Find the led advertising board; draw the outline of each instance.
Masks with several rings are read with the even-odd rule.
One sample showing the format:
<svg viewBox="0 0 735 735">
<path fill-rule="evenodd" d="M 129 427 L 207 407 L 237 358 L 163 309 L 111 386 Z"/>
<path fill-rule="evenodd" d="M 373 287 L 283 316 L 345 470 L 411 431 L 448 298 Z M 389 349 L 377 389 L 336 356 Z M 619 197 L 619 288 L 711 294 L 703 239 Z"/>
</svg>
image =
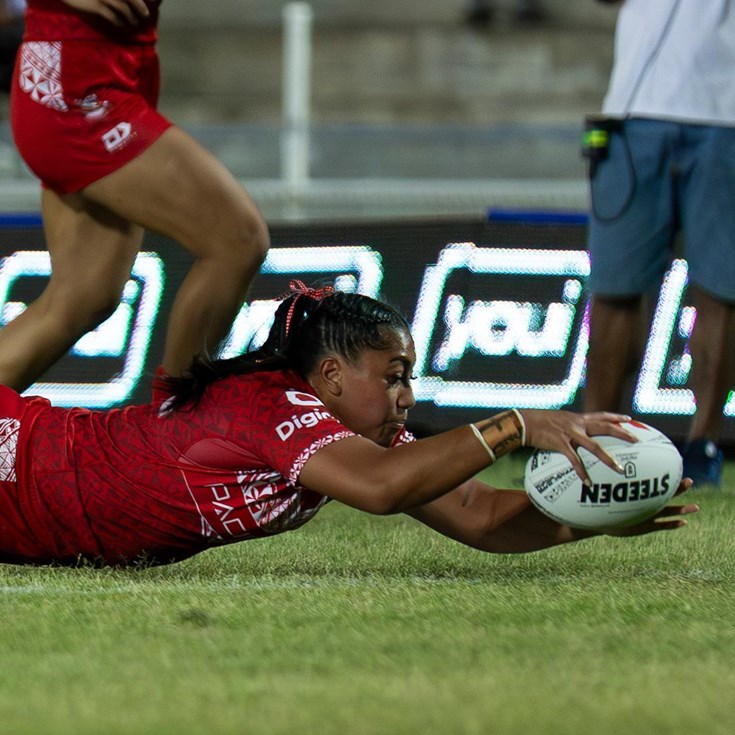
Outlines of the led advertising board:
<svg viewBox="0 0 735 735">
<path fill-rule="evenodd" d="M 222 355 L 231 356 L 263 341 L 278 298 L 294 277 L 311 284 L 334 283 L 337 288 L 383 298 L 402 310 L 411 323 L 417 351 L 414 385 L 417 405 L 412 414 L 412 428 L 421 434 L 487 415 L 508 406 L 581 409 L 588 342 L 588 255 L 585 249 L 586 222 L 584 216 L 547 213 L 496 213 L 488 218 L 282 224 L 271 226 L 272 248 L 249 295 L 220 350 Z M 192 259 L 171 240 L 148 234 L 116 311 L 107 321 L 85 336 L 28 392 L 48 396 L 55 404 L 104 408 L 148 400 L 151 377 L 161 357 L 168 313 L 174 295 Z M 687 265 L 676 258 L 653 299 L 653 319 L 640 369 L 631 381 L 625 409 L 681 439 L 696 405 L 688 381 L 692 363 L 688 345 L 696 313 L 687 299 Z M 38 216 L 0 218 L 0 326 L 8 322 L 40 293 L 51 271 Z M 726 438 L 734 437 L 735 394 L 731 393 L 724 408 Z"/>
</svg>

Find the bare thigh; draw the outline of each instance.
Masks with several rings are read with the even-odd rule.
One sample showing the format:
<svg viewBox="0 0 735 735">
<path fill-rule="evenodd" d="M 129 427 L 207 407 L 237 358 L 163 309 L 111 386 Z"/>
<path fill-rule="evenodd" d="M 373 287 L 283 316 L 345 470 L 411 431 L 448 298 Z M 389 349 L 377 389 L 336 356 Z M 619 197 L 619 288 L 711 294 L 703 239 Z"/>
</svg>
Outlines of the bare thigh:
<svg viewBox="0 0 735 735">
<path fill-rule="evenodd" d="M 251 198 L 226 167 L 207 150 L 182 130 L 174 126 L 168 130 L 143 153 L 120 169 L 86 187 L 80 194 L 87 200 L 100 204 L 124 219 L 176 240 L 197 258 L 231 258 L 238 264 L 244 259 L 260 263 L 268 245 L 267 227 Z"/>
<path fill-rule="evenodd" d="M 162 366 L 168 374 L 177 375 L 187 368 L 195 354 L 215 351 L 228 331 L 264 258 L 269 245 L 268 229 L 251 198 L 223 164 L 181 129 L 172 126 L 139 156 L 120 169 L 85 188 L 80 195 L 87 201 L 103 206 L 120 217 L 176 240 L 196 258 L 177 293 L 170 312 Z"/>
<path fill-rule="evenodd" d="M 65 311 L 72 309 L 87 315 L 88 326 L 92 326 L 116 307 L 142 242 L 143 229 L 107 209 L 76 195 L 61 196 L 49 190 L 43 190 L 42 207 L 45 233 L 52 266 L 52 273 L 49 289 L 55 308 Z"/>
</svg>

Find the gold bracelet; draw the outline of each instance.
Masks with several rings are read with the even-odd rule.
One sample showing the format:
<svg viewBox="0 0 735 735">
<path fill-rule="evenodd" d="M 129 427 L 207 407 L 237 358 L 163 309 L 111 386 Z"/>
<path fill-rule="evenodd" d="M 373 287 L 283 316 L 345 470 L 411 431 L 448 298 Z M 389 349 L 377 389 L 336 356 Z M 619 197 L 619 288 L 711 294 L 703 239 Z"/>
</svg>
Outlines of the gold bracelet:
<svg viewBox="0 0 735 735">
<path fill-rule="evenodd" d="M 475 436 L 486 451 L 490 457 L 492 463 L 496 463 L 497 459 L 496 455 L 492 448 L 490 447 L 480 431 L 473 423 L 469 425 Z"/>
<path fill-rule="evenodd" d="M 521 446 L 526 446 L 526 428 L 525 421 L 523 417 L 520 412 L 516 408 L 512 408 L 511 411 L 515 416 L 517 420 L 520 430 L 521 442 Z"/>
<path fill-rule="evenodd" d="M 477 427 L 485 443 L 496 459 L 523 445 L 525 437 L 525 427 L 522 417 L 512 409 L 477 423 Z"/>
</svg>

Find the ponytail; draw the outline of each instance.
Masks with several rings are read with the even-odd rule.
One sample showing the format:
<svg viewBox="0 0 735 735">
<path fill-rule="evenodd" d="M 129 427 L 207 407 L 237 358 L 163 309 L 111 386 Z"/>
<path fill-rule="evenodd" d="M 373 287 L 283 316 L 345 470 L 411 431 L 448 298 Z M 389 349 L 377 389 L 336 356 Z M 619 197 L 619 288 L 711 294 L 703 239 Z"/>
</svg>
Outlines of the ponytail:
<svg viewBox="0 0 735 735">
<path fill-rule="evenodd" d="M 229 359 L 210 359 L 206 354 L 195 357 L 185 375 L 179 378 L 169 378 L 168 382 L 172 397 L 167 405 L 168 410 L 179 410 L 185 407 L 195 408 L 209 385 L 226 377 L 264 371 L 293 370 L 305 379 L 323 355 L 332 352 L 354 362 L 364 349 L 385 349 L 389 346 L 392 333 L 396 331 L 410 332 L 410 328 L 405 318 L 392 307 L 367 296 L 336 291 L 330 286 L 317 289 L 309 288 L 301 281 L 291 281 L 289 294 L 283 299 L 276 310 L 273 323 L 266 339 L 260 347 Z"/>
</svg>

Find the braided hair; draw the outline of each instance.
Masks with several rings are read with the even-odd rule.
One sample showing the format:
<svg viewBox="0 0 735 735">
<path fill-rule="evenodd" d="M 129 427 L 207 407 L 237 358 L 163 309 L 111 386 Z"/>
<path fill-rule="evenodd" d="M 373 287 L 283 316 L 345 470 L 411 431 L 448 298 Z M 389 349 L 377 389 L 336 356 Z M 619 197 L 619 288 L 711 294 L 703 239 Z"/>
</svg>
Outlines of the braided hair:
<svg viewBox="0 0 735 735">
<path fill-rule="evenodd" d="M 406 319 L 394 308 L 378 300 L 359 294 L 336 291 L 330 287 L 319 289 L 308 288 L 299 280 L 290 283 L 291 291 L 279 304 L 268 336 L 260 347 L 228 359 L 209 359 L 205 354 L 195 357 L 186 374 L 179 378 L 168 378 L 172 396 L 166 408 L 176 411 L 186 406 L 195 407 L 209 385 L 231 375 L 239 375 L 263 371 L 292 370 L 305 379 L 314 368 L 323 355 L 332 353 L 354 362 L 364 350 L 384 350 L 390 346 L 394 333 L 402 331 L 410 334 L 410 327 Z"/>
</svg>

